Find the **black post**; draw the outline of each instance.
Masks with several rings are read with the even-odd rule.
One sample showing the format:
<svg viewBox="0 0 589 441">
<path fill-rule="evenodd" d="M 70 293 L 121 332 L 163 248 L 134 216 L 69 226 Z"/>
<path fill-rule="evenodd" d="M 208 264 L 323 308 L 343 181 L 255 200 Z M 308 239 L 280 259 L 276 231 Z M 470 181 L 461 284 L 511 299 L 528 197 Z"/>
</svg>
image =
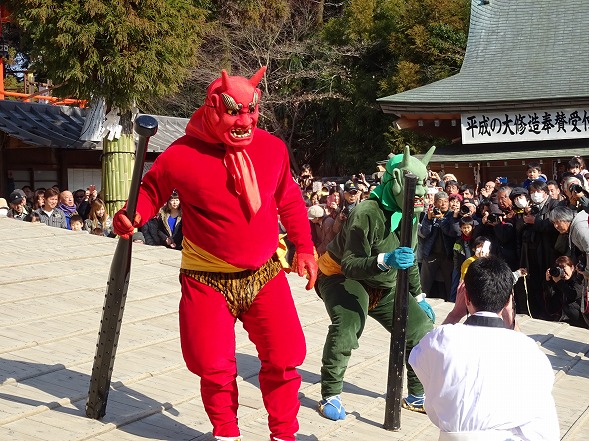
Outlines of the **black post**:
<svg viewBox="0 0 589 441">
<path fill-rule="evenodd" d="M 132 240 L 119 237 L 116 249 L 112 260 L 104 303 L 102 317 L 92 372 L 89 393 L 86 405 L 86 416 L 95 419 L 101 419 L 105 414 L 112 373 L 123 315 L 130 274 L 131 262 Z M 157 132 L 158 124 L 154 117 L 143 115 L 136 119 L 134 128 L 139 137 L 126 211 L 130 219 L 134 219 L 136 210 L 140 183 L 142 178 L 143 167 L 149 138 Z"/>
<path fill-rule="evenodd" d="M 397 270 L 397 280 L 393 319 L 393 330 L 391 338 L 385 413 L 385 419 L 383 427 L 387 430 L 398 431 L 400 427 L 402 388 L 404 373 L 404 366 L 408 309 L 408 293 L 409 289 L 408 276 L 408 270 Z M 404 179 L 404 192 L 400 236 L 400 246 L 411 247 L 414 210 L 414 201 L 417 179 L 417 175 L 406 173 Z"/>
</svg>

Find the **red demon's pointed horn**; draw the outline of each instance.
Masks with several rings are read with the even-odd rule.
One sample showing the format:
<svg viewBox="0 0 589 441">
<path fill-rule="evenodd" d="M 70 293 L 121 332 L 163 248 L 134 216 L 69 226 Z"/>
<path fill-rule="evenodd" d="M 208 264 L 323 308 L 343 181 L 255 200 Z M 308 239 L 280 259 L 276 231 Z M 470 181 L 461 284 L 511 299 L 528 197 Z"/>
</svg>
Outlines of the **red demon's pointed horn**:
<svg viewBox="0 0 589 441">
<path fill-rule="evenodd" d="M 266 72 L 267 66 L 262 66 L 252 77 L 249 81 L 254 87 L 257 87 L 265 73 Z"/>
<path fill-rule="evenodd" d="M 229 79 L 229 75 L 227 73 L 225 69 L 223 69 L 221 74 L 222 84 L 222 90 L 225 91 L 228 89 L 230 83 Z"/>
</svg>

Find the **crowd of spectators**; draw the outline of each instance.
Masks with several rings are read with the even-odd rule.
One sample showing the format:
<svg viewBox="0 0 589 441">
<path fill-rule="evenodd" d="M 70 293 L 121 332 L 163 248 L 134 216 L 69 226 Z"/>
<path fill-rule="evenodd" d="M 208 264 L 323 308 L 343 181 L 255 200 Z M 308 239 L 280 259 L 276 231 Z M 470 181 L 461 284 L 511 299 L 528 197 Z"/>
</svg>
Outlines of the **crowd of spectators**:
<svg viewBox="0 0 589 441">
<path fill-rule="evenodd" d="M 555 179 L 548 179 L 537 162 L 528 164 L 519 182 L 510 182 L 501 176 L 476 186 L 460 182 L 451 174 L 441 175 L 430 169 L 424 201 L 424 210 L 419 219 L 417 257 L 423 291 L 429 296 L 454 301 L 468 265 L 475 257 L 475 249 L 487 241 L 490 245 L 489 253 L 504 259 L 519 279 L 514 286 L 517 312 L 541 319 L 567 322 L 573 325 L 586 327 L 589 322 L 589 302 L 587 295 L 589 271 L 585 269 L 589 243 L 589 174 L 581 157 L 573 157 Z M 50 226 L 115 238 L 105 205 L 94 186 L 72 192 L 55 187 L 34 190 L 26 186 L 11 192 L 7 200 L 0 197 L 0 214 L 18 220 L 44 223 Z M 352 209 L 368 197 L 379 182 L 374 174 L 369 182 L 362 172 L 345 181 L 320 180 L 313 176 L 311 167 L 304 165 L 297 180 L 307 207 L 312 236 L 318 256 L 326 252 L 329 244 L 341 229 Z M 136 242 L 182 250 L 182 211 L 178 194 L 174 192 L 156 216 L 148 221 L 133 237 Z"/>
<path fill-rule="evenodd" d="M 7 200 L 0 197 L 0 217 L 6 217 L 29 222 L 37 222 L 58 228 L 112 238 L 116 237 L 112 227 L 112 219 L 106 210 L 106 205 L 93 185 L 85 189 L 80 189 L 73 192 L 67 189 L 62 191 L 56 186 L 48 188 L 39 188 L 34 191 L 28 186 L 12 191 Z M 181 251 L 182 247 L 181 208 L 178 195 L 174 192 L 159 213 L 147 222 L 133 237 L 134 241 L 156 246 L 164 246 Z"/>
<path fill-rule="evenodd" d="M 589 173 L 582 158 L 575 157 L 568 160 L 556 179 L 548 179 L 538 162 L 527 164 L 520 180 L 512 182 L 502 176 L 476 186 L 459 182 L 453 174 L 441 175 L 431 169 L 427 181 L 427 194 L 424 199 L 425 208 L 419 219 L 417 257 L 423 291 L 430 296 L 454 302 L 468 264 L 475 258 L 475 248 L 485 242 L 490 244 L 490 253 L 505 260 L 513 272 L 516 282 L 514 286 L 517 313 L 527 314 L 539 319 L 568 322 L 572 325 L 586 327 L 589 322 L 589 303 L 587 297 L 589 271 L 585 271 L 586 255 L 589 251 L 589 229 L 586 211 L 589 211 Z M 314 242 L 319 255 L 325 252 L 327 245 L 339 231 L 353 207 L 368 197 L 378 182 L 367 182 L 363 174 L 356 175 L 343 184 L 319 181 L 313 178 L 310 167 L 306 167 L 298 181 L 306 201 Z M 320 184 L 313 189 L 313 182 Z"/>
</svg>

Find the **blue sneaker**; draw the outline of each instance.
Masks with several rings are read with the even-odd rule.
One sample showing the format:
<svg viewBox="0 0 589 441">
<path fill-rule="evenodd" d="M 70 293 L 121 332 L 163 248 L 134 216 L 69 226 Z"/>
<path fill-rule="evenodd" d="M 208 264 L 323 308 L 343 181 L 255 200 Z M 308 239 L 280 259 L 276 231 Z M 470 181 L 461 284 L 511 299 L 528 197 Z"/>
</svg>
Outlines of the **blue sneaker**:
<svg viewBox="0 0 589 441">
<path fill-rule="evenodd" d="M 336 421 L 339 420 L 344 420 L 346 417 L 345 409 L 344 408 L 339 395 L 329 397 L 320 401 L 318 405 L 318 409 L 320 414 L 326 418 Z"/>
<path fill-rule="evenodd" d="M 409 410 L 421 413 L 426 413 L 424 406 L 425 394 L 417 395 L 410 394 L 405 398 L 403 399 L 402 403 L 402 407 Z"/>
</svg>

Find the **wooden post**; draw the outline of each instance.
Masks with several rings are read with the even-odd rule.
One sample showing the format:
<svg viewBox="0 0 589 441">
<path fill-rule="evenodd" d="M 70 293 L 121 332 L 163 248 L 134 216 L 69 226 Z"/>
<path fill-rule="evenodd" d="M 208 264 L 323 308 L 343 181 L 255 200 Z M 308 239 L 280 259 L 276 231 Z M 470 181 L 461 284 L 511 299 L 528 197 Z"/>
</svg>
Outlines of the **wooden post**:
<svg viewBox="0 0 589 441">
<path fill-rule="evenodd" d="M 393 317 L 393 330 L 391 336 L 385 415 L 385 420 L 383 426 L 386 430 L 398 431 L 400 427 L 402 388 L 404 373 L 404 366 L 408 309 L 408 294 L 409 288 L 408 269 L 403 270 L 397 270 L 397 281 Z M 404 179 L 404 192 L 400 236 L 400 247 L 411 247 L 414 210 L 414 201 L 417 179 L 417 175 L 406 173 Z"/>
<path fill-rule="evenodd" d="M 4 90 L 5 92 L 4 83 L 4 57 L 0 58 L 0 99 L 3 100 L 5 99 Z"/>
</svg>

